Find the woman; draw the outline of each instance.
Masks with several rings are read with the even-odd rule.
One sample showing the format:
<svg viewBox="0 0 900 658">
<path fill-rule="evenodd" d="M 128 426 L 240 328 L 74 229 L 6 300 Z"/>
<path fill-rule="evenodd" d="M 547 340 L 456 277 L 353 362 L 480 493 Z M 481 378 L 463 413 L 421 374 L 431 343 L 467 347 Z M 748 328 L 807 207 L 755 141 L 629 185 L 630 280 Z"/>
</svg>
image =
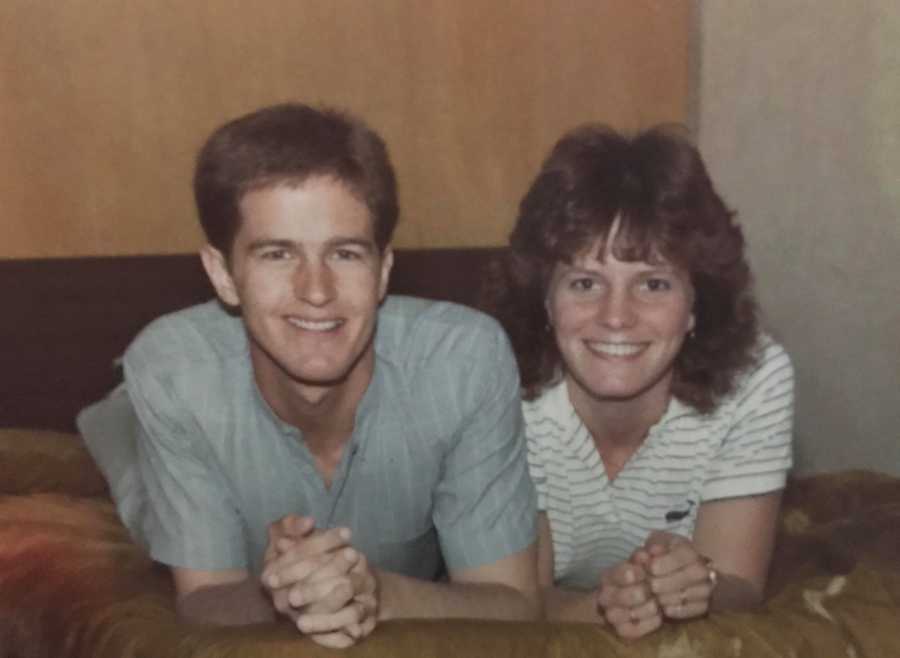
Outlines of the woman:
<svg viewBox="0 0 900 658">
<path fill-rule="evenodd" d="M 603 126 L 584 126 L 564 136 L 553 149 L 520 206 L 508 259 L 494 282 L 489 305 L 510 334 L 521 369 L 531 472 L 539 492 L 540 520 L 539 551 L 541 581 L 549 618 L 608 622 L 622 637 L 639 637 L 672 620 L 703 616 L 708 610 L 747 607 L 761 601 L 772 550 L 780 498 L 791 461 L 793 374 L 786 352 L 758 329 L 742 233 L 713 187 L 697 150 L 674 128 L 658 128 L 628 139 Z"/>
</svg>

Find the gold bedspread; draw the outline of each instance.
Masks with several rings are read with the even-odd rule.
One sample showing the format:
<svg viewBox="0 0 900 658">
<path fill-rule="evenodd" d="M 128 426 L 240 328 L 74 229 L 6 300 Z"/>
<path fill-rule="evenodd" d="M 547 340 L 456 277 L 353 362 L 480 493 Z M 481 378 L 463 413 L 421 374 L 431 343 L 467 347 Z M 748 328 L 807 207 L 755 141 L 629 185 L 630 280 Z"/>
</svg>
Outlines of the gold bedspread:
<svg viewBox="0 0 900 658">
<path fill-rule="evenodd" d="M 758 612 L 714 614 L 705 619 L 668 625 L 648 638 L 626 644 L 598 625 L 477 621 L 400 621 L 381 624 L 367 641 L 342 653 L 349 657 L 421 658 L 459 656 L 578 658 L 584 656 L 668 658 L 723 657 L 900 658 L 900 479 L 869 472 L 847 472 L 794 480 L 787 489 L 767 602 Z M 0 430 L 0 657 L 7 658 L 271 658 L 336 655 L 298 635 L 288 624 L 272 624 L 230 629 L 186 624 L 175 618 L 169 576 L 132 543 L 117 518 L 101 478 L 76 437 L 31 430 Z"/>
</svg>

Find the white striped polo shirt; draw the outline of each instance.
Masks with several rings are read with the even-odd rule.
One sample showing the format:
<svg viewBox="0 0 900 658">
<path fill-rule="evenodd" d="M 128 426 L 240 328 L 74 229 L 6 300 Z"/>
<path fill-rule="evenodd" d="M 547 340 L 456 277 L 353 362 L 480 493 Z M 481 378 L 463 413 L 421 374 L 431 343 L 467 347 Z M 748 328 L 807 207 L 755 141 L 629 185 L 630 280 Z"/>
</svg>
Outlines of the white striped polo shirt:
<svg viewBox="0 0 900 658">
<path fill-rule="evenodd" d="M 551 526 L 554 554 L 554 581 L 563 586 L 592 589 L 598 582 L 600 570 L 628 558 L 652 530 L 665 530 L 691 538 L 700 502 L 760 494 L 782 489 L 792 463 L 793 369 L 786 351 L 766 336 L 760 341 L 760 356 L 755 368 L 741 376 L 734 392 L 723 400 L 711 414 L 702 415 L 673 397 L 662 419 L 650 429 L 645 441 L 610 483 L 593 440 L 571 404 L 564 380 L 546 391 L 536 400 L 523 402 L 530 472 L 537 488 L 539 509 L 546 512 Z"/>
</svg>

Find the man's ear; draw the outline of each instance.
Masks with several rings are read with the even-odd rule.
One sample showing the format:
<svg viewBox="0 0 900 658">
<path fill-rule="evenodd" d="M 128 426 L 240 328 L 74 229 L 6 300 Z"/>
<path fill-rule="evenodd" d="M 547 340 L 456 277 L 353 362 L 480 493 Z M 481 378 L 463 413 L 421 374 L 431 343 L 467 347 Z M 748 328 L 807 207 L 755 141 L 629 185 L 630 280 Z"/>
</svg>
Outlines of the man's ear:
<svg viewBox="0 0 900 658">
<path fill-rule="evenodd" d="M 391 246 L 389 245 L 384 248 L 382 254 L 382 258 L 380 274 L 379 289 L 379 302 L 383 300 L 386 294 L 393 264 L 393 252 Z"/>
<path fill-rule="evenodd" d="M 228 306 L 235 307 L 240 305 L 239 295 L 229 270 L 227 260 L 221 251 L 209 244 L 205 244 L 200 251 L 201 260 L 208 277 L 222 302 Z"/>
</svg>

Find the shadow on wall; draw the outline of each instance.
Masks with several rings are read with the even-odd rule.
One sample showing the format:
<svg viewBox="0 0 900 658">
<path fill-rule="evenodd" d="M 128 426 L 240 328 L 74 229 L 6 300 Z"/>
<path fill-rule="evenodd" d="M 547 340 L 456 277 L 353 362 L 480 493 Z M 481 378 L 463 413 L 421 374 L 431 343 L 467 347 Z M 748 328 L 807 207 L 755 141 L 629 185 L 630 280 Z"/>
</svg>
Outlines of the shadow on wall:
<svg viewBox="0 0 900 658">
<path fill-rule="evenodd" d="M 812 0 L 789 3 L 765 0 L 757 3 L 703 3 L 701 10 L 700 142 L 713 175 L 727 201 L 737 210 L 749 240 L 759 296 L 768 325 L 791 352 L 797 372 L 796 469 L 803 473 L 865 467 L 900 475 L 900 175 L 900 50 L 900 15 L 893 0 L 849 4 L 831 3 L 826 13 Z"/>
</svg>

